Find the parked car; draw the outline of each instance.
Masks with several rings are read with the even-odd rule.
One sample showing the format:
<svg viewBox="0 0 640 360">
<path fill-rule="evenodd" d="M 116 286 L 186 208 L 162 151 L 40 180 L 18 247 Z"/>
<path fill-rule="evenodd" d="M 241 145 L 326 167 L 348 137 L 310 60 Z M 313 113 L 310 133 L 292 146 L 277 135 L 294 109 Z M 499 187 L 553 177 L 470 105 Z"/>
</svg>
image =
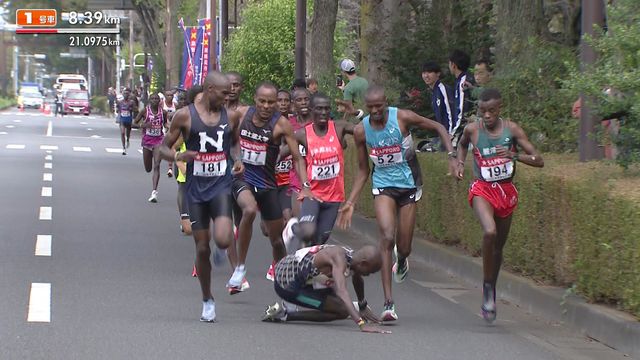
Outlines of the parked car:
<svg viewBox="0 0 640 360">
<path fill-rule="evenodd" d="M 86 90 L 68 90 L 65 95 L 63 101 L 63 114 L 76 113 L 81 113 L 85 115 L 90 115 L 90 106 L 89 95 Z"/>
<path fill-rule="evenodd" d="M 21 91 L 18 98 L 18 107 L 22 106 L 26 108 L 31 107 L 36 109 L 40 109 L 43 105 L 44 99 L 41 93 L 37 92 L 25 91 Z"/>
</svg>

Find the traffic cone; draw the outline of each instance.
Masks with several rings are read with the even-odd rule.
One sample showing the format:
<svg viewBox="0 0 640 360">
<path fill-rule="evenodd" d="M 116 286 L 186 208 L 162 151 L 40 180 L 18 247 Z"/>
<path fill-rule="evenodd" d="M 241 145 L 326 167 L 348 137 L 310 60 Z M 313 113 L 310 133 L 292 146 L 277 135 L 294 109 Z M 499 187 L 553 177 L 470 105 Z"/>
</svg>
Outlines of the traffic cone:
<svg viewBox="0 0 640 360">
<path fill-rule="evenodd" d="M 51 109 L 49 104 L 47 103 L 45 103 L 43 107 L 43 113 L 46 115 L 51 115 Z"/>
</svg>

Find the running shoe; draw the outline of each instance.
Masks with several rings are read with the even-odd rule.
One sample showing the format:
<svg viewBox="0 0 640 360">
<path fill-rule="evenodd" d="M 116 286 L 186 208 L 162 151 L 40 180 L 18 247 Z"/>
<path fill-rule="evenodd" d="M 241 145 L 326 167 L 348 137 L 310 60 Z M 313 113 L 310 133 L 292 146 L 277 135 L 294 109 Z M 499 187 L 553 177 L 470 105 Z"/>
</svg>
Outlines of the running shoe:
<svg viewBox="0 0 640 360">
<path fill-rule="evenodd" d="M 227 287 L 234 288 L 240 288 L 244 279 L 245 279 L 246 274 L 246 270 L 244 265 L 240 265 L 235 267 L 235 269 L 232 275 L 227 284 Z"/>
<path fill-rule="evenodd" d="M 234 295 L 245 291 L 249 289 L 251 287 L 246 279 L 247 278 L 244 278 L 240 287 L 229 287 L 227 284 L 227 289 L 229 293 L 229 295 Z"/>
<path fill-rule="evenodd" d="M 197 277 L 198 275 L 196 266 L 194 263 L 192 271 L 192 277 Z"/>
<path fill-rule="evenodd" d="M 216 317 L 215 310 L 215 302 L 212 300 L 214 299 L 210 299 L 206 301 L 203 301 L 203 305 L 202 314 L 200 318 L 201 323 L 202 322 L 214 322 Z"/>
<path fill-rule="evenodd" d="M 216 246 L 215 247 L 213 256 L 213 260 L 214 266 L 220 266 L 225 264 L 227 257 L 227 250 L 225 249 L 221 249 Z"/>
<path fill-rule="evenodd" d="M 291 240 L 294 238 L 293 228 L 294 225 L 298 223 L 298 219 L 295 217 L 291 217 L 293 218 L 289 219 L 282 233 L 282 238 L 284 243 L 288 253 L 290 249 Z"/>
<path fill-rule="evenodd" d="M 497 309 L 495 299 L 495 289 L 493 285 L 487 282 L 483 283 L 483 303 L 481 307 L 481 311 L 483 319 L 488 323 L 491 324 L 496 320 L 497 313 Z"/>
<path fill-rule="evenodd" d="M 122 155 L 127 155 L 126 149 L 124 148 L 123 147 Z"/>
<path fill-rule="evenodd" d="M 270 266 L 267 273 L 266 274 L 266 279 L 272 281 L 274 281 L 275 277 L 275 262 L 273 262 Z"/>
<path fill-rule="evenodd" d="M 384 310 L 381 315 L 381 320 L 385 322 L 394 321 L 398 320 L 398 317 L 395 309 L 395 305 L 393 302 L 389 302 L 384 304 Z"/>
<path fill-rule="evenodd" d="M 152 190 L 150 198 L 149 197 L 148 201 L 153 203 L 157 203 L 158 199 L 157 201 L 158 191 L 156 190 Z"/>
<path fill-rule="evenodd" d="M 262 319 L 262 321 L 267 322 L 285 322 L 287 318 L 287 313 L 285 307 L 278 302 L 277 302 L 272 305 L 268 306 Z"/>
<path fill-rule="evenodd" d="M 398 262 L 397 259 L 392 268 L 393 277 L 395 282 L 398 283 L 402 283 L 406 279 L 408 275 L 409 265 L 408 259 L 404 259 L 404 266 L 400 267 Z"/>
<path fill-rule="evenodd" d="M 173 176 L 173 171 L 170 167 L 167 172 L 167 176 L 170 178 L 174 177 Z"/>
</svg>

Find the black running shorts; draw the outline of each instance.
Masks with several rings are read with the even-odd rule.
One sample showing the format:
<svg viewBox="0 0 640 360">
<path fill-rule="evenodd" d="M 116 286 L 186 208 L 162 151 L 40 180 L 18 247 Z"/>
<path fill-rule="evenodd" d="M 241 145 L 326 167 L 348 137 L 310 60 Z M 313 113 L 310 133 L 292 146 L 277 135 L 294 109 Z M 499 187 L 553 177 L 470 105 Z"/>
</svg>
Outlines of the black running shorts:
<svg viewBox="0 0 640 360">
<path fill-rule="evenodd" d="M 209 201 L 201 203 L 189 202 L 189 213 L 192 224 L 192 228 L 194 231 L 208 229 L 211 221 L 219 217 L 225 217 L 232 218 L 232 199 L 230 194 L 220 194 Z"/>
</svg>

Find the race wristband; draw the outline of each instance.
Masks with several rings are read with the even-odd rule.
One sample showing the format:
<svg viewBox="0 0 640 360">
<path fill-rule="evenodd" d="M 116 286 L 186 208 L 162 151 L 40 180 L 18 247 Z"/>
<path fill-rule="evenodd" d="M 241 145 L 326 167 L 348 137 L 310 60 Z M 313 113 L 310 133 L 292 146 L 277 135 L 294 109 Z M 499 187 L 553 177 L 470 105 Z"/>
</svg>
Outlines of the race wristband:
<svg viewBox="0 0 640 360">
<path fill-rule="evenodd" d="M 361 329 L 366 323 L 361 317 L 357 323 L 357 324 Z"/>
</svg>

